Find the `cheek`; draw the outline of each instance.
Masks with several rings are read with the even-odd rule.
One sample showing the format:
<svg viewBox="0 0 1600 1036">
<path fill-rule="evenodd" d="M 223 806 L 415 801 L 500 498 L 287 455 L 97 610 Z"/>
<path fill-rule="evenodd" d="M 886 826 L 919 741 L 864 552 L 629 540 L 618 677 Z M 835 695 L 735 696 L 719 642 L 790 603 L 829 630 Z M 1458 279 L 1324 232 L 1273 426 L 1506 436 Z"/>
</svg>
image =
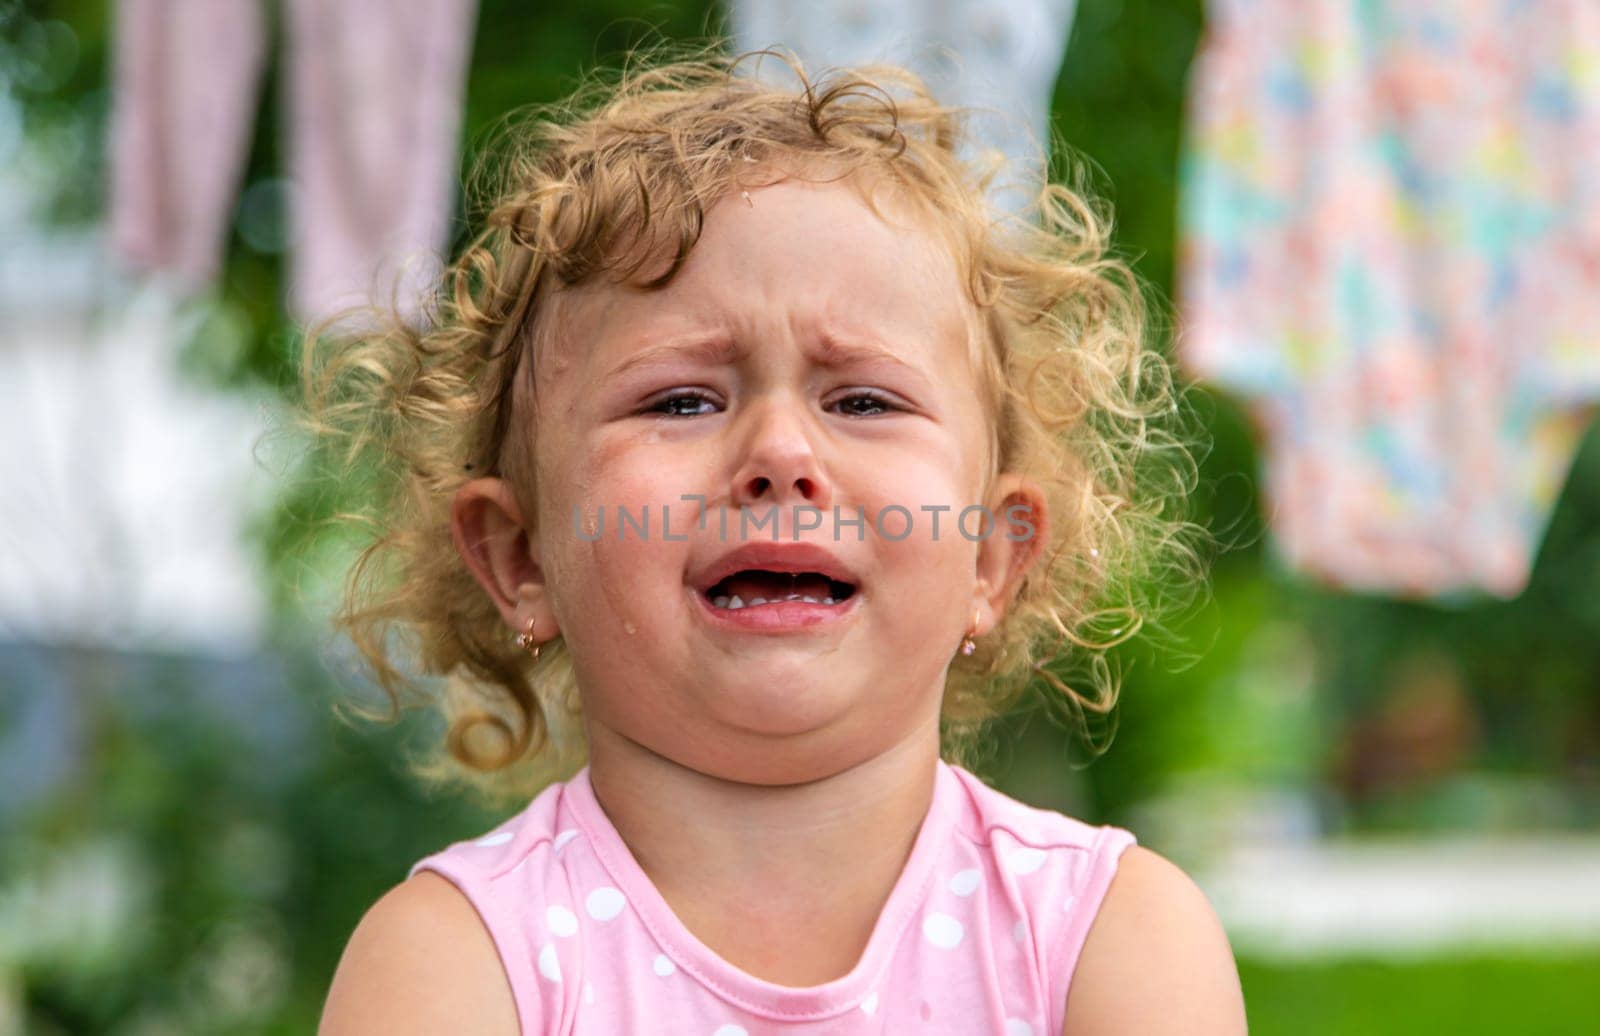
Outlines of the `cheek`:
<svg viewBox="0 0 1600 1036">
<path fill-rule="evenodd" d="M 910 514 L 913 533 L 906 540 L 932 539 L 933 525 L 937 514 L 938 538 L 941 543 L 954 528 L 955 516 L 965 507 L 974 502 L 961 459 L 954 451 L 902 451 L 877 463 L 864 466 L 860 474 L 859 497 L 872 515 L 889 508 L 881 524 L 890 534 L 899 534 L 907 525 L 906 511 Z"/>
<path fill-rule="evenodd" d="M 687 543 L 678 540 L 694 528 L 695 502 L 679 500 L 682 493 L 695 491 L 688 473 L 660 452 L 614 448 L 595 451 L 572 466 L 559 514 L 552 515 L 560 541 L 559 590 L 574 598 L 596 599 L 603 595 L 611 599 L 614 612 L 631 614 L 636 608 L 625 606 L 627 595 L 613 590 L 636 585 L 640 575 L 668 566 L 681 570 Z M 671 540 L 664 538 L 665 507 L 670 509 Z"/>
<path fill-rule="evenodd" d="M 703 492 L 700 475 L 705 464 L 705 447 L 665 440 L 661 432 L 647 430 L 640 433 L 609 435 L 598 441 L 574 467 L 574 483 L 591 505 L 606 504 L 608 512 L 621 503 L 635 508 L 648 503 L 653 516 L 664 504 L 677 504 L 682 493 Z"/>
<path fill-rule="evenodd" d="M 977 544 L 971 540 L 982 533 L 983 524 L 976 512 L 958 525 L 962 510 L 975 503 L 957 465 L 932 461 L 885 466 L 883 476 L 872 480 L 868 495 L 863 498 L 870 534 L 878 537 L 886 558 L 900 567 L 910 582 L 934 600 L 966 591 L 961 581 L 973 577 Z M 845 528 L 840 535 L 853 538 L 853 532 Z M 937 605 L 931 598 L 917 603 Z M 963 536 L 962 526 L 972 535 Z"/>
</svg>

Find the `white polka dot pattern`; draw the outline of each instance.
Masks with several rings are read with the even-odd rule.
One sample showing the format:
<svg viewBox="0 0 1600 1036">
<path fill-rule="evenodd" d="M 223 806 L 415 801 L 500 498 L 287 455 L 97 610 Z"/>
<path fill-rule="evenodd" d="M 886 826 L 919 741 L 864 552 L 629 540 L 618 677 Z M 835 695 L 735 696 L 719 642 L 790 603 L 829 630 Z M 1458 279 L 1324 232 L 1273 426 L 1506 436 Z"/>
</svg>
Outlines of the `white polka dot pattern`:
<svg viewBox="0 0 1600 1036">
<path fill-rule="evenodd" d="M 546 944 L 541 950 L 538 957 L 538 969 L 541 975 L 553 983 L 561 983 L 562 975 L 557 955 L 553 944 Z"/>
<path fill-rule="evenodd" d="M 576 933 L 578 926 L 577 918 L 570 910 L 563 906 L 557 905 L 552 905 L 547 908 L 546 914 L 547 926 L 551 933 L 559 937 L 568 937 Z"/>
<path fill-rule="evenodd" d="M 961 897 L 969 897 L 976 891 L 981 882 L 981 872 L 975 868 L 968 868 L 957 873 L 949 880 L 948 887 L 952 893 Z"/>
<path fill-rule="evenodd" d="M 612 920 L 622 911 L 626 904 L 626 900 L 621 891 L 613 887 L 599 887 L 590 892 L 585 901 L 585 908 L 590 917 L 602 922 Z"/>
<path fill-rule="evenodd" d="M 952 949 L 961 943 L 965 933 L 962 924 L 955 918 L 943 913 L 932 913 L 925 918 L 923 924 L 923 935 L 929 943 L 941 949 Z"/>
</svg>

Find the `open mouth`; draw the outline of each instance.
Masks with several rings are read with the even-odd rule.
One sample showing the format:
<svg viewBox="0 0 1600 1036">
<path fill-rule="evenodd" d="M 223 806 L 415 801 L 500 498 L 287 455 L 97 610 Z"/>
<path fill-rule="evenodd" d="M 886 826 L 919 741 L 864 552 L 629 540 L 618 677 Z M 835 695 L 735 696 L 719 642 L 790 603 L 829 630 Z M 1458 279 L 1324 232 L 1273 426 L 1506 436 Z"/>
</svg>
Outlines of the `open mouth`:
<svg viewBox="0 0 1600 1036">
<path fill-rule="evenodd" d="M 842 604 L 855 594 L 855 584 L 834 579 L 817 572 L 780 572 L 753 568 L 737 571 L 702 591 L 714 607 L 729 610 L 776 605 L 791 602 L 830 606 Z"/>
</svg>

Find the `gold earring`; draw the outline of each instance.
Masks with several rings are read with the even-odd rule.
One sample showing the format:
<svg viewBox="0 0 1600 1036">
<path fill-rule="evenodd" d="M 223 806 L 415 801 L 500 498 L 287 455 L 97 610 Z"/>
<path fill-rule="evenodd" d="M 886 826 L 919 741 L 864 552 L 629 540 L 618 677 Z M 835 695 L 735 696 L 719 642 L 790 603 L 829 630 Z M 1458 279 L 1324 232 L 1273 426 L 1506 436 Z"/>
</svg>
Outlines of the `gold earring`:
<svg viewBox="0 0 1600 1036">
<path fill-rule="evenodd" d="M 517 634 L 515 638 L 516 645 L 525 650 L 531 650 L 534 662 L 538 660 L 543 646 L 536 641 L 534 631 L 535 619 L 529 618 L 526 630 Z"/>
<path fill-rule="evenodd" d="M 963 656 L 970 656 L 976 651 L 976 642 L 975 640 L 976 630 L 979 620 L 979 613 L 975 610 L 972 628 L 963 639 L 960 646 L 960 651 Z"/>
</svg>

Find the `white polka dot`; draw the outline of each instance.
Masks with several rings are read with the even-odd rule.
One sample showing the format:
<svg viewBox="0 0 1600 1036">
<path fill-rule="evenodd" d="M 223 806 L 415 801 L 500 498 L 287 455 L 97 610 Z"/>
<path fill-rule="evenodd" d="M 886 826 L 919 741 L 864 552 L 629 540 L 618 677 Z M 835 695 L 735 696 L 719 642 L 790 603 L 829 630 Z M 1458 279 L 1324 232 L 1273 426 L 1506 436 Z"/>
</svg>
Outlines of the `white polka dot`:
<svg viewBox="0 0 1600 1036">
<path fill-rule="evenodd" d="M 1015 923 L 1013 930 L 1013 937 L 1016 942 L 1020 944 L 1025 942 L 1027 935 L 1026 925 L 1024 921 L 1020 920 Z"/>
<path fill-rule="evenodd" d="M 965 897 L 972 895 L 979 886 L 981 879 L 980 871 L 975 868 L 963 870 L 957 873 L 950 879 L 948 886 L 951 892 L 958 896 Z"/>
<path fill-rule="evenodd" d="M 570 829 L 560 832 L 554 839 L 552 847 L 554 853 L 559 854 L 569 842 L 580 833 L 575 829 Z"/>
<path fill-rule="evenodd" d="M 658 976 L 665 977 L 672 975 L 676 970 L 676 966 L 670 958 L 663 954 L 660 954 L 655 957 L 653 964 L 654 973 Z"/>
<path fill-rule="evenodd" d="M 1035 848 L 1022 848 L 1012 851 L 1007 857 L 1007 865 L 1013 874 L 1026 875 L 1035 872 L 1042 866 L 1046 858 L 1046 851 Z"/>
<path fill-rule="evenodd" d="M 561 905 L 552 905 L 547 908 L 547 925 L 551 933 L 559 937 L 567 937 L 575 934 L 578 928 L 578 921 L 573 912 Z"/>
<path fill-rule="evenodd" d="M 740 1026 L 732 1024 L 726 1024 L 716 1029 L 712 1036 L 748 1036 L 747 1030 Z"/>
<path fill-rule="evenodd" d="M 950 949 L 960 944 L 964 936 L 964 929 L 960 922 L 951 916 L 940 913 L 932 913 L 925 918 L 923 924 L 923 932 L 926 939 L 935 946 L 942 949 Z"/>
<path fill-rule="evenodd" d="M 499 831 L 478 839 L 475 844 L 481 847 L 492 847 L 504 844 L 513 840 L 513 832 L 509 831 Z"/>
<path fill-rule="evenodd" d="M 616 917 L 622 910 L 626 904 L 624 896 L 618 889 L 611 887 L 601 887 L 590 892 L 586 898 L 585 904 L 587 913 L 593 918 L 600 921 L 608 921 Z"/>
<path fill-rule="evenodd" d="M 559 962 L 554 945 L 546 944 L 539 953 L 538 960 L 538 968 L 541 974 L 551 982 L 560 983 L 562 978 Z"/>
<path fill-rule="evenodd" d="M 875 1015 L 879 1004 L 879 994 L 875 991 L 868 995 L 866 999 L 861 1003 L 860 1008 L 863 1012 L 869 1016 Z"/>
<path fill-rule="evenodd" d="M 1071 895 L 1065 895 L 1063 902 L 1063 911 L 1069 913 L 1074 910 L 1076 903 L 1076 898 Z"/>
<path fill-rule="evenodd" d="M 1034 1036 L 1034 1029 L 1030 1023 L 1016 1018 L 1008 1018 L 1005 1024 L 1005 1036 Z"/>
</svg>

